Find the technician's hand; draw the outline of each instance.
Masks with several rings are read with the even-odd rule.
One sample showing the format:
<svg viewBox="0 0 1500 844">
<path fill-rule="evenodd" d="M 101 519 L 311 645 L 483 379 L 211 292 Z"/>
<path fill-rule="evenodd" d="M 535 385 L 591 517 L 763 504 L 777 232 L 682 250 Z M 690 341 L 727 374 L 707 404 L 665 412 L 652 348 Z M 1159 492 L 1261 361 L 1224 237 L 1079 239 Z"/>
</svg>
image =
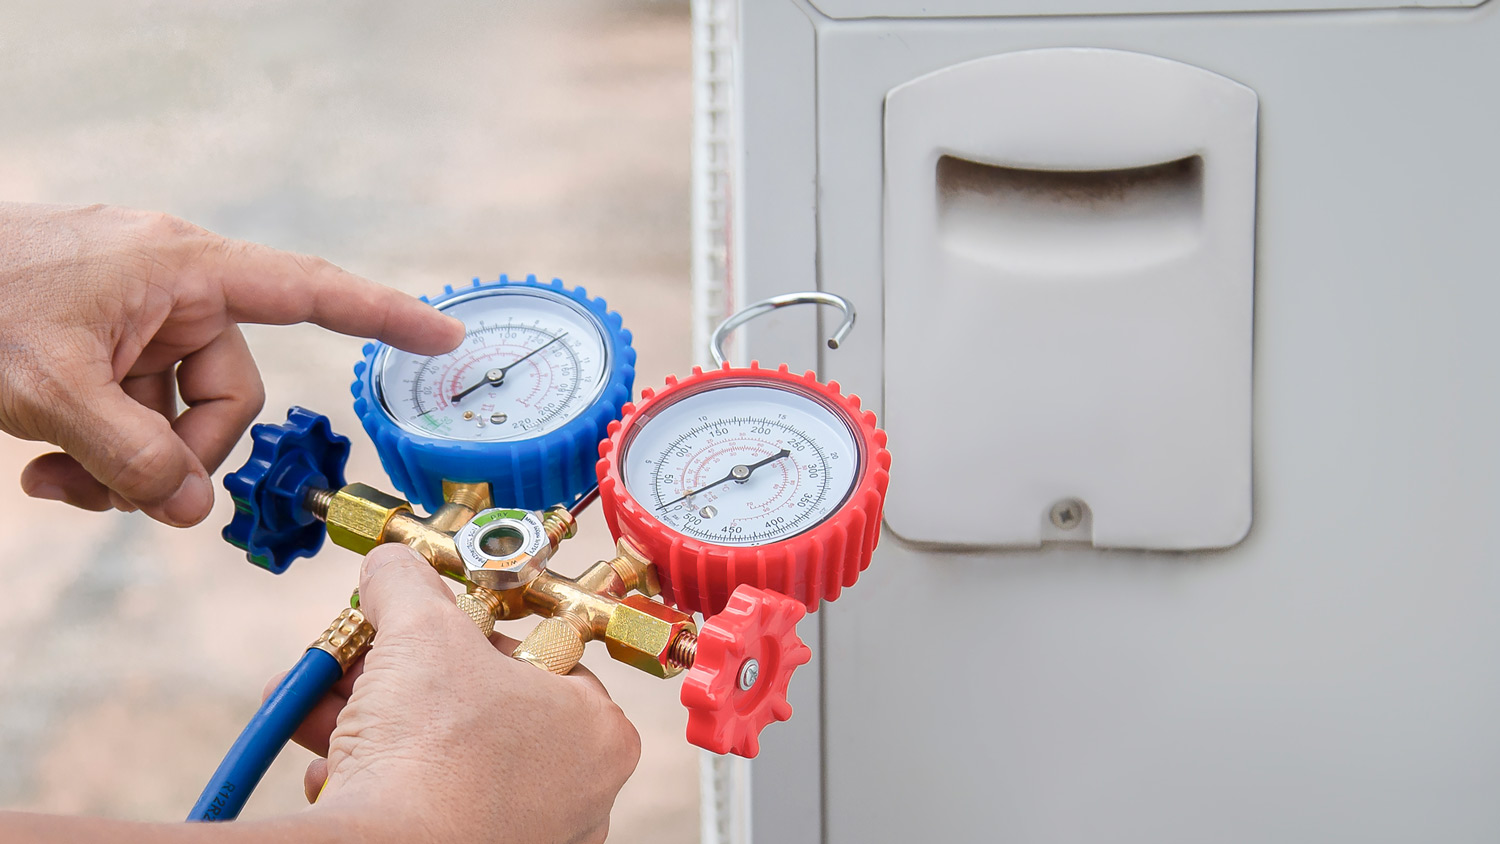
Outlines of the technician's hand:
<svg viewBox="0 0 1500 844">
<path fill-rule="evenodd" d="M 487 642 L 454 602 L 453 595 L 429 565 L 406 546 L 386 544 L 367 556 L 360 582 L 361 607 L 377 631 L 372 648 L 310 716 L 296 740 L 326 758 L 312 761 L 305 778 L 308 797 L 317 801 L 312 813 L 356 830 L 361 841 L 450 842 L 502 841 L 514 844 L 604 841 L 615 796 L 636 767 L 640 750 L 639 735 L 594 676 L 580 667 L 570 676 L 556 676 L 506 656 L 515 641 L 497 635 Z"/>
<path fill-rule="evenodd" d="M 22 471 L 22 488 L 33 497 L 61 500 L 86 509 L 138 508 L 160 521 L 186 527 L 207 516 L 214 496 L 209 478 L 262 407 L 265 392 L 238 323 L 315 323 L 338 332 L 379 339 L 419 355 L 449 352 L 463 339 L 461 323 L 408 296 L 353 275 L 321 260 L 230 240 L 167 215 L 99 206 L 78 208 L 0 203 L 0 431 L 58 445 L 65 451 L 36 458 Z M 188 410 L 177 414 L 179 393 Z"/>
</svg>

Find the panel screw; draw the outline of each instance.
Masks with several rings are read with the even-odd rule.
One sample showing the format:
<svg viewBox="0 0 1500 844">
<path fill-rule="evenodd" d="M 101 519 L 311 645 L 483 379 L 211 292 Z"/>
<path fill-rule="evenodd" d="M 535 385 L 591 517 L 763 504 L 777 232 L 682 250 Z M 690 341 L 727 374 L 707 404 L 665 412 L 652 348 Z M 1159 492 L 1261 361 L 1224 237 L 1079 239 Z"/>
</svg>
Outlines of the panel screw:
<svg viewBox="0 0 1500 844">
<path fill-rule="evenodd" d="M 1064 530 L 1070 530 L 1078 526 L 1082 521 L 1084 506 L 1078 499 L 1066 499 L 1056 503 L 1051 509 L 1050 518 L 1053 524 L 1057 527 Z"/>
<path fill-rule="evenodd" d="M 758 679 L 759 671 L 759 665 L 756 659 L 750 658 L 743 663 L 740 669 L 738 677 L 738 685 L 741 690 L 748 691 L 753 688 Z"/>
</svg>

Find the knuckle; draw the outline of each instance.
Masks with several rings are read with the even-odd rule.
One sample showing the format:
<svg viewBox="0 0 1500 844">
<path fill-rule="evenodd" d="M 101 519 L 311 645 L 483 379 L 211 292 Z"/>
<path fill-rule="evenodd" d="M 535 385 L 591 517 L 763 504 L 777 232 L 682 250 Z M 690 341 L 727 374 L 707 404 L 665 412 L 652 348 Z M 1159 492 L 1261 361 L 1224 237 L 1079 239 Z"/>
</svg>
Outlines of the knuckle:
<svg viewBox="0 0 1500 844">
<path fill-rule="evenodd" d="M 180 485 L 184 471 L 178 471 L 178 451 L 169 433 L 146 437 L 133 451 L 113 456 L 103 471 L 105 485 L 126 492 L 136 503 L 151 504 L 167 499 Z"/>
<path fill-rule="evenodd" d="M 605 758 L 612 760 L 615 765 L 618 780 L 623 783 L 633 772 L 638 764 L 642 748 L 641 738 L 638 730 L 626 716 L 621 707 L 595 688 L 587 688 L 589 710 L 585 722 L 595 725 L 597 746 Z"/>
<path fill-rule="evenodd" d="M 187 221 L 173 215 L 162 212 L 141 212 L 145 215 L 142 221 L 145 232 L 156 237 L 166 239 L 172 239 L 198 236 L 204 233 L 203 229 Z"/>
<path fill-rule="evenodd" d="M 295 253 L 291 256 L 294 264 L 302 272 L 308 275 L 321 275 L 337 269 L 331 262 L 320 257 Z"/>
<path fill-rule="evenodd" d="M 264 409 L 267 397 L 264 386 L 257 380 L 255 386 L 251 392 L 246 396 L 246 424 L 254 420 Z"/>
<path fill-rule="evenodd" d="M 204 252 L 224 263 L 233 263 L 243 260 L 252 250 L 251 244 L 243 241 L 225 237 L 205 231 Z"/>
<path fill-rule="evenodd" d="M 0 425 L 20 436 L 34 439 L 44 436 L 42 423 L 54 413 L 60 398 L 59 391 L 51 379 L 47 378 L 42 369 L 31 356 L 20 356 L 17 360 L 6 360 L 5 389 L 0 391 Z"/>
<path fill-rule="evenodd" d="M 246 426 L 258 416 L 264 408 L 267 396 L 264 382 L 256 371 L 245 384 L 242 397 L 242 411 L 241 420 Z"/>
<path fill-rule="evenodd" d="M 624 777 L 628 778 L 634 771 L 639 762 L 642 750 L 642 742 L 640 734 L 636 727 L 621 713 L 619 718 L 620 726 L 616 733 L 619 744 L 617 748 L 617 757 L 620 761 L 624 770 Z"/>
</svg>

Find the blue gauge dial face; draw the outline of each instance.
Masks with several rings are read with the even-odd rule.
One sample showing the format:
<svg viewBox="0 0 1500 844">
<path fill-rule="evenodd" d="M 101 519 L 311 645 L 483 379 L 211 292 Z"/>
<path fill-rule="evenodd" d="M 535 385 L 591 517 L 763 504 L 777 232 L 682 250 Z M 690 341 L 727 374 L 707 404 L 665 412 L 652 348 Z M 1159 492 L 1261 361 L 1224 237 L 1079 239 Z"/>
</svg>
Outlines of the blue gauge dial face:
<svg viewBox="0 0 1500 844">
<path fill-rule="evenodd" d="M 466 323 L 467 335 L 458 349 L 442 356 L 424 357 L 386 347 L 375 360 L 377 393 L 387 414 L 402 428 L 427 437 L 460 441 L 499 442 L 539 437 L 559 428 L 591 406 L 599 397 L 610 374 L 610 348 L 603 328 L 598 319 L 567 297 L 532 288 L 513 287 L 477 291 L 447 300 L 438 307 Z"/>
</svg>

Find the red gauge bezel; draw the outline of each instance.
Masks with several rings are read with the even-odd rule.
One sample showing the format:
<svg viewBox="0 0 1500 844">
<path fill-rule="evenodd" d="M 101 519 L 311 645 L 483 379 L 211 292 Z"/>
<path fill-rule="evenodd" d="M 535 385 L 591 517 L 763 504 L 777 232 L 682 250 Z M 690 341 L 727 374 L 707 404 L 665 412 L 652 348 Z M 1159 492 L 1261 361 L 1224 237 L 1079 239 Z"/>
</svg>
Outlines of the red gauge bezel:
<svg viewBox="0 0 1500 844">
<path fill-rule="evenodd" d="M 711 616 L 723 609 L 737 585 L 745 584 L 791 596 L 813 612 L 822 600 L 834 600 L 868 566 L 879 536 L 890 465 L 885 432 L 877 427 L 875 414 L 861 410 L 858 396 L 843 396 L 837 382 L 820 383 L 811 371 L 797 376 L 785 364 L 772 371 L 752 362 L 748 368 L 725 366 L 708 372 L 696 367 L 691 375 L 681 380 L 669 375 L 661 392 L 645 389 L 639 402 L 626 404 L 620 421 L 611 423 L 596 467 L 605 517 L 615 539 L 626 538 L 657 565 L 665 600 L 685 611 Z M 791 537 L 758 546 L 717 545 L 683 535 L 657 519 L 625 489 L 619 456 L 638 425 L 672 402 L 705 389 L 746 382 L 801 393 L 833 410 L 848 426 L 861 451 L 858 475 L 842 505 L 820 522 Z"/>
</svg>

